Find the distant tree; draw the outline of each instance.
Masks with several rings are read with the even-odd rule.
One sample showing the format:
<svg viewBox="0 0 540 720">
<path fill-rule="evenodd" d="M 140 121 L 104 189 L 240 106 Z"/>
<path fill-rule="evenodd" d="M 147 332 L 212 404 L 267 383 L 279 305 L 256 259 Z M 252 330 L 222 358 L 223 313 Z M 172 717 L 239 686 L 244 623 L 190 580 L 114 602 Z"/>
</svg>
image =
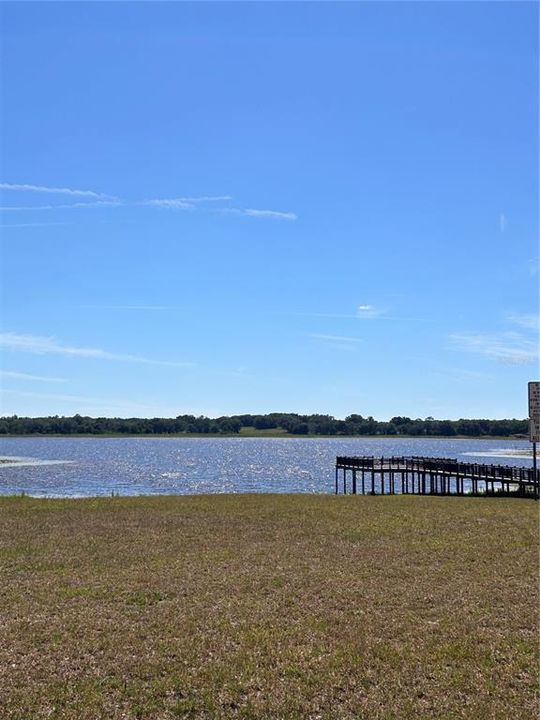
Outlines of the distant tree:
<svg viewBox="0 0 540 720">
<path fill-rule="evenodd" d="M 293 428 L 289 431 L 293 433 L 291 434 L 301 435 L 305 435 L 309 433 L 309 426 L 307 422 L 298 422 L 291 427 Z"/>
<path fill-rule="evenodd" d="M 428 436 L 452 436 L 456 434 L 468 437 L 483 436 L 513 435 L 522 436 L 528 432 L 528 421 L 523 419 L 488 420 L 484 419 L 436 420 L 432 417 L 412 420 L 405 416 L 395 416 L 388 422 L 377 422 L 373 417 L 354 414 L 347 416 L 345 420 L 337 420 L 333 416 L 324 414 L 302 415 L 294 413 L 272 413 L 264 415 L 247 415 L 225 416 L 213 419 L 202 416 L 180 415 L 175 418 L 94 418 L 77 414 L 71 417 L 55 416 L 28 418 L 15 415 L 0 417 L 0 435 L 33 434 L 98 434 L 110 433 L 133 434 L 213 433 L 237 433 L 244 427 L 255 427 L 259 429 L 281 428 L 292 434 L 375 436 L 385 434 Z"/>
</svg>

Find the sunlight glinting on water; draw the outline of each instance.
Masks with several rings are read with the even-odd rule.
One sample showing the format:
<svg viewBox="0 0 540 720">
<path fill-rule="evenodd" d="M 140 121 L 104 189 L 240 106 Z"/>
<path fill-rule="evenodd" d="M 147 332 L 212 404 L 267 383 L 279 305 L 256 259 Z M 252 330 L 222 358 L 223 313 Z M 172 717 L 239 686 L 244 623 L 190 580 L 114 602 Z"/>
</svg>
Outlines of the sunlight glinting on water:
<svg viewBox="0 0 540 720">
<path fill-rule="evenodd" d="M 284 493 L 328 493 L 334 490 L 334 464 L 337 455 L 419 455 L 449 457 L 471 462 L 485 462 L 487 457 L 498 458 L 501 464 L 530 466 L 527 441 L 423 439 L 347 439 L 168 438 L 2 438 L 0 448 L 2 458 L 10 458 L 14 462 L 0 463 L 0 495 L 24 494 L 41 497 L 82 497 L 120 495 L 144 495 L 267 492 Z"/>
</svg>

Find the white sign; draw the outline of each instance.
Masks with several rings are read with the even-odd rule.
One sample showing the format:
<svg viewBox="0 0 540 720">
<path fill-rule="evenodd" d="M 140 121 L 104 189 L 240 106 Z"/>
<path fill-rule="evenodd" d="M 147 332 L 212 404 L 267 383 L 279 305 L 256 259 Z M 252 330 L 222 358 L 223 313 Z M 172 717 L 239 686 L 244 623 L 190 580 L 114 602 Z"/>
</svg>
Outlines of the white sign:
<svg viewBox="0 0 540 720">
<path fill-rule="evenodd" d="M 529 425 L 529 438 L 530 442 L 540 442 L 540 382 L 528 382 Z"/>
</svg>

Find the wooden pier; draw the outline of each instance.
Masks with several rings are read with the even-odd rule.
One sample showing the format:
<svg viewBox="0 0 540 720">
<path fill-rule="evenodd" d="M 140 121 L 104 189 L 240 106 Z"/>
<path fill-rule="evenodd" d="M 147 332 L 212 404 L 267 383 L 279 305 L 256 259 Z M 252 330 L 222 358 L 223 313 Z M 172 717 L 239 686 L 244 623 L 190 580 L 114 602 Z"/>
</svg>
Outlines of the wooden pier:
<svg viewBox="0 0 540 720">
<path fill-rule="evenodd" d="M 523 497 L 539 500 L 540 471 L 532 468 L 459 462 L 455 459 L 432 457 L 384 457 L 362 456 L 354 457 L 338 456 L 336 460 L 335 477 L 335 493 L 340 493 L 340 484 L 345 495 L 349 489 L 352 494 L 391 494 L 501 496 Z"/>
</svg>

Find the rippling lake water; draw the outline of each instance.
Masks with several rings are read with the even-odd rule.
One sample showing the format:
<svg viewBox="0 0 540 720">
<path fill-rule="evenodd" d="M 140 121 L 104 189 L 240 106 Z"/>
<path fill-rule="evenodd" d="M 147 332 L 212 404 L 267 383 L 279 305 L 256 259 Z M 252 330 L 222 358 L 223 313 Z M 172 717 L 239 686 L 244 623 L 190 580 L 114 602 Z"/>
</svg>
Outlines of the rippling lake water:
<svg viewBox="0 0 540 720">
<path fill-rule="evenodd" d="M 421 439 L 359 439 L 195 438 L 20 438 L 0 439 L 0 456 L 25 459 L 20 464 L 0 465 L 0 494 L 7 495 L 25 493 L 32 496 L 63 497 L 103 496 L 112 494 L 133 495 L 263 492 L 324 493 L 334 491 L 334 467 L 336 455 L 421 455 L 449 457 L 464 461 L 530 466 L 532 460 L 518 455 L 529 451 L 528 441 Z"/>
</svg>

